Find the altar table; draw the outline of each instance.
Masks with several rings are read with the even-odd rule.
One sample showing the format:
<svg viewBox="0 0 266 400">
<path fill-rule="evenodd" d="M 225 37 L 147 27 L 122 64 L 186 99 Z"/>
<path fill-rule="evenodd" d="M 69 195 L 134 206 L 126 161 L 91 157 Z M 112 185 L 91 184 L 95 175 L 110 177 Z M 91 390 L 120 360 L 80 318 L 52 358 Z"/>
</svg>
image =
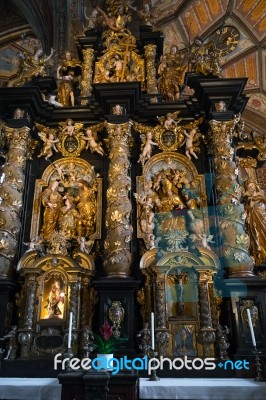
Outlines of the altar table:
<svg viewBox="0 0 266 400">
<path fill-rule="evenodd" d="M 139 399 L 151 399 L 170 400 L 174 399 L 191 400 L 234 400 L 238 399 L 245 400 L 266 400 L 266 382 L 256 382 L 251 379 L 235 379 L 233 378 L 225 379 L 183 378 L 161 378 L 160 381 L 150 381 L 146 378 L 140 378 L 139 385 Z"/>
<path fill-rule="evenodd" d="M 61 386 L 57 378 L 0 378 L 0 399 L 9 400 L 61 400 Z"/>
</svg>

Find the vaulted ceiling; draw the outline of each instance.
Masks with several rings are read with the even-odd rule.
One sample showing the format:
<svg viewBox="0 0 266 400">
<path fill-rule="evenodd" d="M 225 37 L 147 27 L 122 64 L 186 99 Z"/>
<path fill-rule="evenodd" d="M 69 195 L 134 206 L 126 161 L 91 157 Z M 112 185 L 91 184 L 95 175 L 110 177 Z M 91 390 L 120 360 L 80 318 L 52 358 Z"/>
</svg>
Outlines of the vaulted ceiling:
<svg viewBox="0 0 266 400">
<path fill-rule="evenodd" d="M 248 77 L 245 93 L 250 97 L 243 116 L 250 128 L 256 128 L 262 131 L 265 127 L 266 103 L 266 0 L 153 0 L 152 3 L 158 17 L 156 21 L 156 29 L 163 31 L 165 38 L 164 42 L 166 51 L 174 42 L 181 49 L 188 45 L 198 36 L 205 40 L 219 28 L 226 25 L 233 26 L 239 31 L 240 39 L 236 49 L 221 59 L 224 77 Z M 75 37 L 83 35 L 85 21 L 84 16 L 84 5 L 89 13 L 97 4 L 104 8 L 106 1 L 78 0 L 0 0 L 0 82 L 3 87 L 15 72 L 15 65 L 10 60 L 14 59 L 17 49 L 24 44 L 24 37 L 38 38 L 48 54 L 51 47 L 55 48 L 59 57 L 67 48 L 74 50 L 75 46 Z M 138 9 L 142 8 L 145 1 L 138 0 L 133 3 Z"/>
</svg>

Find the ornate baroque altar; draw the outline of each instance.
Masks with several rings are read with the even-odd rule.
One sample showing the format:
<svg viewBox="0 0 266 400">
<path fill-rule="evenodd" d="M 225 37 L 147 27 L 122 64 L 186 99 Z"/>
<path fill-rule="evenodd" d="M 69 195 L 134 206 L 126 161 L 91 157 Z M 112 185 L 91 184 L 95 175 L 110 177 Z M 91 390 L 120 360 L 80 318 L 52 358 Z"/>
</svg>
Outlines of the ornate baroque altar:
<svg viewBox="0 0 266 400">
<path fill-rule="evenodd" d="M 108 1 L 115 26 L 109 21 L 104 31 L 96 25 L 87 30 L 85 35 L 77 38 L 77 58 L 67 51 L 54 76 L 27 76 L 13 88 L 0 88 L 0 94 L 6 100 L 1 105 L 2 119 L 1 132 L 2 162 L 0 222 L 0 240 L 1 308 L 5 317 L 0 326 L 1 336 L 11 338 L 3 351 L 7 359 L 52 359 L 55 353 L 67 351 L 69 317 L 73 313 L 72 349 L 74 354 L 83 357 L 93 348 L 93 335 L 107 320 L 117 340 L 117 355 L 148 354 L 151 346 L 149 328 L 151 312 L 155 313 L 156 350 L 159 355 L 171 357 L 213 357 L 224 360 L 230 357 L 246 357 L 251 355 L 251 341 L 246 309 L 251 309 L 254 328 L 259 347 L 265 350 L 265 275 L 266 251 L 265 228 L 256 225 L 255 217 L 262 221 L 265 216 L 260 209 L 265 206 L 265 195 L 258 186 L 256 171 L 265 157 L 265 143 L 256 136 L 245 132 L 241 116 L 247 101 L 244 91 L 246 78 L 223 79 L 217 58 L 207 53 L 204 72 L 199 68 L 203 47 L 199 49 L 195 43 L 191 54 L 180 53 L 174 45 L 169 52 L 163 52 L 163 36 L 149 24 L 141 27 L 138 40 L 126 27 L 130 14 L 128 6 L 118 10 Z M 56 85 L 59 100 L 56 106 L 44 101 L 42 89 L 53 91 Z M 213 47 L 213 43 L 204 43 L 204 51 Z"/>
</svg>

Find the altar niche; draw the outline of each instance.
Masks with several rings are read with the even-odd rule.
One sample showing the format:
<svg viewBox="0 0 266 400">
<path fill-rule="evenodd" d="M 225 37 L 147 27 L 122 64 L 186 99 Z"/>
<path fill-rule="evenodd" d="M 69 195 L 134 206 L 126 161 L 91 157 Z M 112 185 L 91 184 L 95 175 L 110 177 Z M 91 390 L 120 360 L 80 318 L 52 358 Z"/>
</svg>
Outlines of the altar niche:
<svg viewBox="0 0 266 400">
<path fill-rule="evenodd" d="M 214 282 L 220 267 L 219 258 L 210 250 L 198 245 L 198 255 L 188 251 L 165 252 L 159 259 L 155 249 L 146 252 L 141 261 L 141 268 L 145 278 L 145 283 L 141 293 L 146 302 L 142 301 L 142 313 L 144 320 L 148 321 L 149 310 L 155 309 L 156 313 L 156 349 L 160 355 L 171 357 L 216 357 L 217 337 L 216 333 L 218 326 L 220 297 L 216 294 Z"/>
<path fill-rule="evenodd" d="M 169 320 L 173 320 L 177 319 L 181 320 L 184 318 L 194 320 L 198 318 L 198 294 L 197 279 L 198 281 L 197 272 L 193 268 L 179 267 L 170 268 L 165 277 L 165 290 L 166 300 L 167 316 Z"/>
</svg>

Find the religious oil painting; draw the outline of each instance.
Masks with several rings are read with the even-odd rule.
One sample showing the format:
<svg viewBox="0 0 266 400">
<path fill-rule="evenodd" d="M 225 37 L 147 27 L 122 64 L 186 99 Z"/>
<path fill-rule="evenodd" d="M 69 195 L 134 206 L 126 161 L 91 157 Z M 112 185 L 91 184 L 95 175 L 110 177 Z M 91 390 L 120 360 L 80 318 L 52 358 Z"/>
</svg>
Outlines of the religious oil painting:
<svg viewBox="0 0 266 400">
<path fill-rule="evenodd" d="M 65 303 L 65 284 L 64 279 L 62 275 L 58 273 L 52 273 L 46 277 L 43 283 L 43 288 L 41 310 L 41 316 L 40 314 L 41 319 L 64 319 Z"/>
</svg>

